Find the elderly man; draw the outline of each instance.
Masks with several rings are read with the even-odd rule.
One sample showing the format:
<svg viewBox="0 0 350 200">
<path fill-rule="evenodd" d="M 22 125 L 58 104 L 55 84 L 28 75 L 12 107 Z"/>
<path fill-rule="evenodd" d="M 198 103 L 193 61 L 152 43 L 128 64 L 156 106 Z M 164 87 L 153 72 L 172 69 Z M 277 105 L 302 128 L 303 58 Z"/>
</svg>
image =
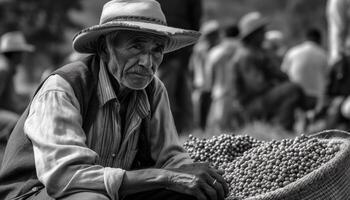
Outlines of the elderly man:
<svg viewBox="0 0 350 200">
<path fill-rule="evenodd" d="M 226 183 L 221 176 L 222 172 L 209 167 L 204 163 L 194 164 L 179 143 L 171 113 L 166 91 L 161 81 L 154 75 L 165 53 L 173 51 L 196 42 L 199 35 L 197 32 L 167 26 L 159 4 L 153 0 L 112 0 L 104 6 L 99 24 L 83 30 L 74 37 L 73 47 L 77 52 L 94 54 L 81 61 L 72 63 L 61 68 L 48 77 L 38 90 L 30 105 L 20 120 L 11 136 L 1 171 L 0 199 L 25 198 L 38 200 L 47 199 L 178 199 L 224 199 L 228 192 Z"/>
</svg>

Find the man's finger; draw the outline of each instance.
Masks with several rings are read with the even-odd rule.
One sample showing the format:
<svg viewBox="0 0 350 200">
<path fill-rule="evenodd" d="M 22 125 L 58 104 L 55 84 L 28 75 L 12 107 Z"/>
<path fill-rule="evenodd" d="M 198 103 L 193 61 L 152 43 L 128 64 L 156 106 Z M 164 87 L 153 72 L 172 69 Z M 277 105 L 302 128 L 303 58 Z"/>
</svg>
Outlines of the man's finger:
<svg viewBox="0 0 350 200">
<path fill-rule="evenodd" d="M 213 186 L 216 190 L 218 198 L 218 200 L 224 200 L 225 198 L 225 193 L 223 188 L 222 183 L 221 183 L 215 179 L 214 178 L 212 184 Z"/>
<path fill-rule="evenodd" d="M 226 197 L 228 194 L 229 190 L 228 186 L 226 182 L 221 175 L 220 175 L 213 170 L 209 170 L 209 173 L 212 178 L 215 179 L 221 184 L 224 191 L 224 196 Z"/>
<path fill-rule="evenodd" d="M 218 197 L 216 189 L 211 185 L 207 184 L 203 184 L 202 189 L 204 193 L 205 193 L 208 200 L 218 200 L 217 195 Z"/>
<path fill-rule="evenodd" d="M 217 195 L 217 199 L 221 200 L 225 200 L 224 199 L 226 195 L 224 188 L 224 187 L 220 181 L 209 174 L 206 174 L 205 179 L 206 183 L 214 189 L 215 189 L 216 195 Z M 222 181 L 223 180 L 221 176 L 219 174 L 218 177 L 221 177 Z"/>
<path fill-rule="evenodd" d="M 217 181 L 221 184 L 221 185 L 224 192 L 224 195 L 226 198 L 229 192 L 229 188 L 228 185 L 224 179 L 220 180 Z"/>
<path fill-rule="evenodd" d="M 201 167 L 205 167 L 209 168 L 210 166 L 208 162 L 199 162 L 195 163 L 195 165 Z"/>
<path fill-rule="evenodd" d="M 195 197 L 199 200 L 209 200 L 211 199 L 207 199 L 206 195 L 204 194 L 202 190 L 198 188 L 198 189 L 195 190 L 193 194 L 190 194 Z"/>
</svg>

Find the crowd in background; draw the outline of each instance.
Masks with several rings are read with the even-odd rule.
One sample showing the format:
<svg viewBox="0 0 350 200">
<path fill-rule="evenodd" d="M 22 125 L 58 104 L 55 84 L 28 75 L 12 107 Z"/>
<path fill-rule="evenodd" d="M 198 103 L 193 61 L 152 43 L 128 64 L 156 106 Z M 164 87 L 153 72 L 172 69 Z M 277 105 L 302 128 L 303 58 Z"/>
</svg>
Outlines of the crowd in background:
<svg viewBox="0 0 350 200">
<path fill-rule="evenodd" d="M 327 7 L 328 33 L 328 38 L 323 35 L 319 27 L 313 27 L 302 30 L 304 34 L 304 41 L 294 46 L 287 46 L 288 42 L 282 30 L 270 30 L 270 20 L 258 12 L 250 12 L 238 19 L 232 19 L 232 24 L 222 24 L 216 20 L 202 21 L 201 0 L 174 1 L 170 0 L 159 0 L 166 16 L 168 25 L 185 29 L 200 30 L 202 34 L 198 44 L 165 55 L 162 63 L 157 74 L 166 86 L 175 123 L 179 134 L 186 134 L 196 130 L 207 132 L 233 132 L 255 121 L 260 121 L 281 127 L 292 133 L 300 131 L 311 131 L 323 129 L 337 128 L 349 130 L 350 110 L 350 92 L 330 92 L 331 76 L 333 68 L 346 64 L 348 53 L 348 26 L 350 18 L 348 14 L 350 0 L 329 0 Z M 27 43 L 23 35 L 20 31 L 5 33 L 1 38 L 0 81 L 0 142 L 5 144 L 11 130 L 28 102 L 34 90 L 23 94 L 16 93 L 15 76 L 19 71 L 24 55 L 35 51 L 35 47 Z M 73 52 L 62 64 L 86 56 Z M 41 76 L 43 81 L 53 69 L 48 68 Z M 323 48 L 323 42 L 329 42 L 328 49 Z M 346 88 L 350 86 L 342 83 L 342 87 Z M 183 9 L 173 9 L 177 7 Z"/>
<path fill-rule="evenodd" d="M 199 42 L 195 45 L 188 65 L 181 66 L 187 70 L 182 70 L 177 73 L 166 74 L 167 77 L 187 77 L 190 72 L 190 81 L 192 100 L 178 109 L 175 105 L 189 92 L 188 87 L 179 86 L 181 92 L 175 93 L 170 98 L 175 112 L 179 112 L 184 114 L 174 114 L 175 122 L 180 133 L 189 132 L 196 128 L 211 133 L 233 132 L 255 121 L 260 121 L 284 128 L 287 132 L 311 132 L 326 129 L 338 128 L 348 131 L 349 111 L 349 87 L 346 83 L 339 86 L 333 86 L 337 81 L 332 77 L 336 70 L 337 76 L 348 77 L 345 71 L 334 69 L 346 65 L 346 44 L 349 27 L 347 22 L 350 18 L 347 13 L 347 0 L 329 0 L 326 9 L 328 24 L 327 28 L 328 34 L 324 36 L 321 27 L 306 27 L 303 31 L 304 39 L 294 46 L 288 46 L 289 43 L 282 30 L 271 30 L 270 20 L 258 12 L 247 13 L 239 19 L 233 20 L 231 24 L 221 24 L 216 20 L 211 20 L 201 23 L 200 29 L 202 36 Z M 168 70 L 176 68 L 173 60 L 173 67 L 164 60 Z M 169 84 L 164 78 L 166 87 L 171 88 L 177 84 Z M 179 121 L 191 122 L 188 127 Z M 330 48 L 324 48 L 326 42 Z M 334 87 L 338 88 L 336 93 Z"/>
</svg>

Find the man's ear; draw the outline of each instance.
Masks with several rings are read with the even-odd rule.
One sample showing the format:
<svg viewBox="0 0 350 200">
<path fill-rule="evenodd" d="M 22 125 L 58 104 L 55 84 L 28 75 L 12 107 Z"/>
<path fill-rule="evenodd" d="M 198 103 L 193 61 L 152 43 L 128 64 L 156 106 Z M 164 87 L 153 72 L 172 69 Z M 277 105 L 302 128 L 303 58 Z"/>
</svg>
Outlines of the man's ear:
<svg viewBox="0 0 350 200">
<path fill-rule="evenodd" d="M 108 53 L 106 48 L 104 48 L 101 52 L 100 50 L 100 55 L 101 59 L 105 62 L 108 62 L 109 60 L 109 53 Z"/>
<path fill-rule="evenodd" d="M 98 40 L 98 47 L 97 51 L 100 57 L 104 62 L 108 62 L 109 58 L 109 53 L 108 51 L 106 42 L 105 37 L 100 37 Z"/>
</svg>

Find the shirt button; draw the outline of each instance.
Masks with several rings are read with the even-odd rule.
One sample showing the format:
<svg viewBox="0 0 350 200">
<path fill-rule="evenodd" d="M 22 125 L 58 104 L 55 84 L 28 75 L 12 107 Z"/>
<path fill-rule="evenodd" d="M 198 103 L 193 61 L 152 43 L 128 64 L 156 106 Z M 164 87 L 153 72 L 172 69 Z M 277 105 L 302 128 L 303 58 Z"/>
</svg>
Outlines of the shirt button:
<svg viewBox="0 0 350 200">
<path fill-rule="evenodd" d="M 114 152 L 112 155 L 113 158 L 117 156 L 116 155 Z"/>
</svg>

